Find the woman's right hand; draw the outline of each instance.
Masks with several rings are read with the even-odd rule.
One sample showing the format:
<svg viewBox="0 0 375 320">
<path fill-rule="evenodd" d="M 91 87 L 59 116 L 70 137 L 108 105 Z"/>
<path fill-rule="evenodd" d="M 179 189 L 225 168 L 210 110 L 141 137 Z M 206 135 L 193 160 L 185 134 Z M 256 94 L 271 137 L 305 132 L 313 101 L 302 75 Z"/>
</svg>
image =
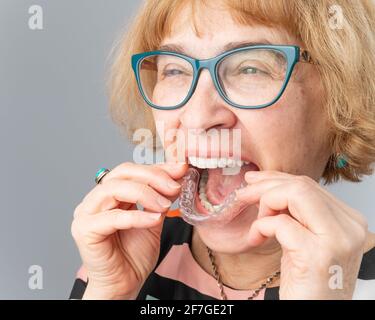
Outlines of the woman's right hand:
<svg viewBox="0 0 375 320">
<path fill-rule="evenodd" d="M 160 249 L 160 238 L 164 217 L 172 202 L 180 195 L 180 184 L 175 181 L 182 178 L 188 168 L 187 164 L 179 163 L 169 163 L 154 165 L 141 165 L 130 163 L 125 163 L 118 166 L 107 174 L 84 198 L 75 210 L 71 230 L 79 251 L 88 276 L 88 282 L 83 299 L 135 299 L 149 274 L 156 265 Z M 137 210 L 136 203 L 142 205 L 145 211 Z"/>
</svg>

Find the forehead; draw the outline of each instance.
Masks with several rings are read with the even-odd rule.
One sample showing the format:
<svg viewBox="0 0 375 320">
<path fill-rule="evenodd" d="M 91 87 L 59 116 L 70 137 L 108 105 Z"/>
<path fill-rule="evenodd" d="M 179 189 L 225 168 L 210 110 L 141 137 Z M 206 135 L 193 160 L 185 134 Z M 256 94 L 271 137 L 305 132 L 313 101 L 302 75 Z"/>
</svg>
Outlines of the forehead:
<svg viewBox="0 0 375 320">
<path fill-rule="evenodd" d="M 281 44 L 300 45 L 299 41 L 282 27 L 270 26 L 254 21 L 249 20 L 245 23 L 241 23 L 236 20 L 231 10 L 223 4 L 215 6 L 205 5 L 201 4 L 194 7 L 190 5 L 184 5 L 172 21 L 170 31 L 162 40 L 160 46 L 173 45 L 183 48 L 184 53 L 202 59 L 208 58 L 223 52 L 229 43 L 236 43 L 247 42 L 262 43 Z"/>
</svg>

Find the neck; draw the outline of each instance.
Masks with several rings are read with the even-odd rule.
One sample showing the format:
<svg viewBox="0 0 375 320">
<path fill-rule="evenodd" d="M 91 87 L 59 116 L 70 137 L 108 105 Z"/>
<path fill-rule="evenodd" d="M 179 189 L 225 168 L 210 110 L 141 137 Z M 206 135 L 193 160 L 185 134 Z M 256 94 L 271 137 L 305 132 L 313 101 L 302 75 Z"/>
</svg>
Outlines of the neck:
<svg viewBox="0 0 375 320">
<path fill-rule="evenodd" d="M 251 249 L 245 253 L 237 254 L 227 254 L 217 252 L 213 252 L 215 262 L 223 284 L 231 288 L 241 290 L 247 290 L 254 289 L 261 285 L 266 279 L 280 269 L 281 251 L 280 245 L 274 240 L 271 239 L 261 246 Z M 208 273 L 213 275 L 211 262 L 206 246 L 199 236 L 197 231 L 193 227 L 192 248 L 192 253 L 195 259 L 202 268 Z M 277 278 L 270 287 L 279 285 L 279 281 Z"/>
</svg>

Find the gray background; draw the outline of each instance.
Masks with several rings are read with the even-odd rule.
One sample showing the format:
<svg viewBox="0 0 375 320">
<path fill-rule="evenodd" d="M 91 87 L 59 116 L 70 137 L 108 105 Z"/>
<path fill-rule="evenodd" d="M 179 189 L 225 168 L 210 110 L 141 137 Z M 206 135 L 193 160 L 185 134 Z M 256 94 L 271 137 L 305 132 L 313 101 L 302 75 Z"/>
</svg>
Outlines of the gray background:
<svg viewBox="0 0 375 320">
<path fill-rule="evenodd" d="M 108 114 L 105 88 L 106 60 L 115 39 L 140 2 L 133 0 L 94 1 L 90 0 L 31 1 L 21 0 L 0 0 L 0 153 L 1 182 L 0 187 L 1 214 L 0 231 L 0 299 L 64 299 L 68 297 L 80 260 L 70 233 L 70 227 L 74 208 L 82 198 L 93 186 L 93 175 L 100 166 L 112 167 L 121 162 L 132 160 L 132 148 L 112 123 Z M 340 183 L 329 188 L 335 194 L 368 217 L 371 230 L 375 230 L 374 194 L 375 188 L 375 177 L 370 177 L 360 184 Z M 28 26 L 28 8 L 34 4 L 41 5 L 44 11 L 44 31 L 31 31 Z M 32 290 L 28 289 L 29 269 L 30 265 L 40 265 L 43 269 L 43 290 Z"/>
</svg>

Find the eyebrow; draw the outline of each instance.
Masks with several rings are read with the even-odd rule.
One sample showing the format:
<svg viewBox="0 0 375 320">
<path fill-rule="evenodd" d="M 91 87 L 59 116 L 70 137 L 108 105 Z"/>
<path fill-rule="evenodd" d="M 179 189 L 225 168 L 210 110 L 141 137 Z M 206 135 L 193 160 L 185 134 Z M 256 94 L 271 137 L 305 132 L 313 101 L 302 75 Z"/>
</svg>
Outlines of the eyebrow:
<svg viewBox="0 0 375 320">
<path fill-rule="evenodd" d="M 273 44 L 265 39 L 254 42 L 256 41 L 229 42 L 218 50 L 219 54 L 227 51 L 244 47 L 258 45 L 268 45 Z M 187 55 L 192 55 L 185 47 L 179 44 L 165 44 L 159 47 L 160 52 L 161 51 L 171 51 Z"/>
</svg>

